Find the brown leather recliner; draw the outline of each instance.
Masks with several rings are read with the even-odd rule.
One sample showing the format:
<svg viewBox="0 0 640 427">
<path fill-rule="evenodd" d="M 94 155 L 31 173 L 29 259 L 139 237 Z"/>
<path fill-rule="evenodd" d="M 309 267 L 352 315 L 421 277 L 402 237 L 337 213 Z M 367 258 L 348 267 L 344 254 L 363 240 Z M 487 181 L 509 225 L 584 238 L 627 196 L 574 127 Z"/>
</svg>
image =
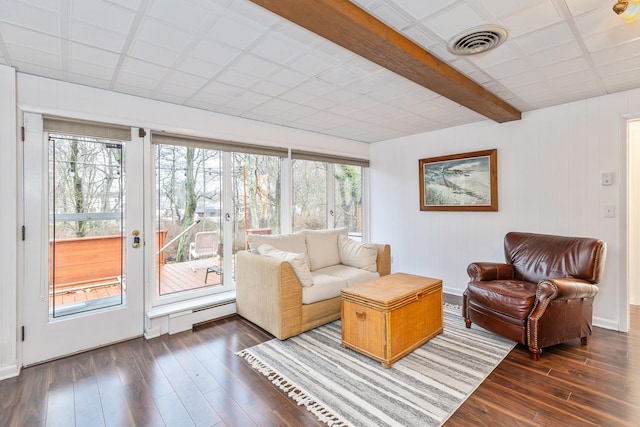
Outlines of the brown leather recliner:
<svg viewBox="0 0 640 427">
<path fill-rule="evenodd" d="M 577 338 L 584 344 L 592 331 L 592 315 L 593 301 L 604 265 L 606 244 L 599 239 L 556 236 L 530 233 L 510 232 L 504 237 L 505 263 L 478 262 L 469 264 L 467 272 L 471 280 L 463 296 L 463 314 L 467 329 L 474 323 L 493 332 L 528 346 L 534 360 L 538 360 L 543 348 Z"/>
</svg>

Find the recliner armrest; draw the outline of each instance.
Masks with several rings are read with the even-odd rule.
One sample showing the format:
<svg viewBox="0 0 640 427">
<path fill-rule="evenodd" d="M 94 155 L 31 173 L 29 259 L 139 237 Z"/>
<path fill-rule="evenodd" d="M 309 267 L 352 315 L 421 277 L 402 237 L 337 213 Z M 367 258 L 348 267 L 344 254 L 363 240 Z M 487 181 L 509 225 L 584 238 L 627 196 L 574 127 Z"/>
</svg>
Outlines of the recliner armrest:
<svg viewBox="0 0 640 427">
<path fill-rule="evenodd" d="M 536 292 L 536 296 L 538 300 L 543 300 L 547 299 L 554 300 L 566 300 L 588 298 L 595 296 L 599 290 L 598 286 L 584 280 L 572 278 L 559 278 L 555 279 L 548 279 L 540 281 Z"/>
<path fill-rule="evenodd" d="M 476 281 L 486 281 L 497 280 L 514 279 L 514 270 L 512 265 L 503 263 L 487 262 L 475 262 L 470 264 L 467 269 L 467 272 L 471 280 Z"/>
</svg>

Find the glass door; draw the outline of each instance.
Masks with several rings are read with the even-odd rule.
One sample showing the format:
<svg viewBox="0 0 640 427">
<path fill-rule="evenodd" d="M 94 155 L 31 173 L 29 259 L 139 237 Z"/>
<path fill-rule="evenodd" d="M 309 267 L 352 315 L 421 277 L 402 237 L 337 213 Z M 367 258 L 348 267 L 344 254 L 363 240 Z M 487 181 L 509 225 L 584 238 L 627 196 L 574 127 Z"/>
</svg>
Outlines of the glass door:
<svg viewBox="0 0 640 427">
<path fill-rule="evenodd" d="M 24 275 L 25 279 L 24 302 L 25 337 L 23 348 L 23 364 L 27 365 L 140 335 L 142 331 L 143 246 L 142 207 L 142 143 L 130 137 L 118 139 L 75 133 L 43 131 L 41 115 L 25 114 L 24 177 L 25 234 Z"/>
<path fill-rule="evenodd" d="M 224 229 L 221 218 L 222 206 L 223 155 L 221 151 L 182 145 L 164 144 L 154 144 L 155 173 L 156 283 L 156 301 L 171 301 L 196 297 L 200 295 L 226 290 L 223 270 L 223 253 Z"/>
</svg>

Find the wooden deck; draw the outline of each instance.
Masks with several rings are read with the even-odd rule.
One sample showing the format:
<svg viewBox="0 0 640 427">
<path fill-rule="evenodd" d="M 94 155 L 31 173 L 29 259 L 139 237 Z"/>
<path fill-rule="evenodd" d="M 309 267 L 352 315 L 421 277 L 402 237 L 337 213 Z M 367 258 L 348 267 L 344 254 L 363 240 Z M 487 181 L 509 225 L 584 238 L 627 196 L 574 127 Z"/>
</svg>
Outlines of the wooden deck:
<svg viewBox="0 0 640 427">
<path fill-rule="evenodd" d="M 164 295 L 208 286 L 220 286 L 222 276 L 212 272 L 208 274 L 205 285 L 206 268 L 218 262 L 211 259 L 205 259 L 191 263 L 187 262 L 168 264 L 160 264 L 158 273 L 160 278 L 160 295 Z M 116 276 L 79 283 L 74 283 L 62 286 L 56 286 L 55 296 L 50 288 L 50 306 L 55 301 L 56 306 L 78 303 L 101 298 L 120 295 L 122 283 Z M 192 270 L 191 265 L 196 269 Z"/>
</svg>

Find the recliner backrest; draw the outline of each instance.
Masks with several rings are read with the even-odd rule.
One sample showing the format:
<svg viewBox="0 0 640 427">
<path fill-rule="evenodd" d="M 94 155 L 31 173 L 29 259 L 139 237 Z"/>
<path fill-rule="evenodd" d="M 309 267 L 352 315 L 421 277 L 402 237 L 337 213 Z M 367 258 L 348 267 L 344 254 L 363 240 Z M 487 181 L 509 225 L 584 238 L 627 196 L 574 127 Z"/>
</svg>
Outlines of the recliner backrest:
<svg viewBox="0 0 640 427">
<path fill-rule="evenodd" d="M 518 232 L 510 232 L 505 237 L 504 242 L 505 258 L 507 263 L 514 265 L 515 279 L 536 283 L 541 280 L 565 277 L 577 278 L 594 283 L 600 282 L 600 275 L 603 268 L 606 245 L 603 241 L 591 238 L 570 237 Z"/>
</svg>

